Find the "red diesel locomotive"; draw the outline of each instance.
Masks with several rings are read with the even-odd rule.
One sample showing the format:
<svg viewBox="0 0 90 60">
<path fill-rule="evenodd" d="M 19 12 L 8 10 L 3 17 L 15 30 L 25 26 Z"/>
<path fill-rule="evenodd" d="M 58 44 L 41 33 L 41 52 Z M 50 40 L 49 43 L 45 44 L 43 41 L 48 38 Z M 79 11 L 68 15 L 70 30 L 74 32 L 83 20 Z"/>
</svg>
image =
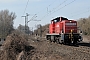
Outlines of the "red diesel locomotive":
<svg viewBox="0 0 90 60">
<path fill-rule="evenodd" d="M 71 44 L 76 44 L 81 41 L 82 41 L 82 32 L 77 26 L 77 21 L 73 20 L 69 20 L 66 18 L 62 17 L 58 17 L 56 18 L 52 20 L 51 19 L 51 24 L 49 26 L 49 33 L 46 34 L 46 36 L 47 40 L 51 40 L 49 41 L 59 43 L 68 44 L 66 43 L 70 44 L 73 43 Z"/>
</svg>

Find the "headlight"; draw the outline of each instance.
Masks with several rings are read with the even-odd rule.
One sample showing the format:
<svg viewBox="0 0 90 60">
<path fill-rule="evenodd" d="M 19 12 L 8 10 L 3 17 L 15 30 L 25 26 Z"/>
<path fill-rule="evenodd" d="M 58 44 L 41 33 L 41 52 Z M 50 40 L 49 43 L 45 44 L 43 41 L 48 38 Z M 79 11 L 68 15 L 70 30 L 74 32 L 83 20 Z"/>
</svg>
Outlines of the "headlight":
<svg viewBox="0 0 90 60">
<path fill-rule="evenodd" d="M 81 36 L 82 35 L 82 31 L 80 31 Z"/>
<path fill-rule="evenodd" d="M 82 31 L 80 34 L 81 37 L 82 33 Z"/>
<path fill-rule="evenodd" d="M 60 33 L 63 34 L 65 33 Z"/>
</svg>

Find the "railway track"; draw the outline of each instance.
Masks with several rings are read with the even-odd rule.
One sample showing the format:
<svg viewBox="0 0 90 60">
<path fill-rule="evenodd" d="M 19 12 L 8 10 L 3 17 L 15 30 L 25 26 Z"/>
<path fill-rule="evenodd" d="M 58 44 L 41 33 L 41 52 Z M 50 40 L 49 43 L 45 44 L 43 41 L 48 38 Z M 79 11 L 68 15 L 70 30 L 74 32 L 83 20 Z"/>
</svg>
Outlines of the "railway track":
<svg viewBox="0 0 90 60">
<path fill-rule="evenodd" d="M 40 56 L 43 55 L 44 56 L 45 55 L 45 57 L 47 57 L 47 60 L 48 60 L 48 57 L 52 55 L 56 55 L 62 57 L 64 60 L 90 60 L 90 47 L 88 46 L 89 43 L 87 43 L 87 46 L 86 43 L 80 43 L 81 45 L 79 47 L 76 47 L 76 46 L 61 45 L 62 44 L 52 43 L 44 38 L 38 38 L 38 40 L 37 39 L 36 40 L 34 40 L 34 42 L 32 42 L 32 45 L 35 46 L 37 48 L 37 50 L 41 55 Z M 60 59 L 56 59 L 56 60 L 60 60 Z M 52 57 L 53 58 L 53 57 Z M 62 59 L 61 60 L 62 60 Z"/>
<path fill-rule="evenodd" d="M 72 60 L 90 60 L 90 44 L 88 43 L 83 43 L 85 42 L 81 43 L 80 43 L 78 47 L 74 46 L 63 45 L 59 44 L 52 43 L 55 47 L 54 48 L 58 55 L 59 55 L 69 60 L 69 59 Z M 80 44 L 81 44 L 81 45 L 80 46 Z M 85 44 L 85 45 L 84 46 L 84 44 Z M 86 44 L 87 44 L 87 45 L 86 46 Z M 83 46 L 82 47 L 82 45 L 83 45 Z M 53 50 L 53 49 L 52 48 L 52 50 Z"/>
<path fill-rule="evenodd" d="M 88 44 L 86 47 L 86 43 L 83 42 L 79 44 L 79 46 L 68 46 L 68 45 L 61 45 L 61 44 L 58 44 L 56 43 L 56 45 L 58 45 L 58 48 L 59 46 L 62 46 L 67 48 L 69 50 L 70 49 L 74 50 L 75 51 L 83 52 L 84 53 L 90 54 L 90 47 L 87 46 L 90 45 L 90 43 L 87 43 Z M 45 38 L 42 38 L 43 39 L 43 41 L 46 41 Z M 83 44 L 83 45 L 85 44 L 85 46 L 82 46 L 80 44 Z M 55 43 L 52 43 L 52 44 L 55 44 Z M 48 43 L 49 41 L 47 41 Z M 51 42 L 50 43 L 51 43 Z"/>
<path fill-rule="evenodd" d="M 53 48 L 54 45 L 54 49 L 52 48 L 51 50 L 55 51 L 56 53 L 64 58 L 66 58 L 67 60 L 71 59 L 69 60 L 90 60 L 90 47 L 86 46 L 81 46 L 77 47 L 73 46 L 63 45 L 59 44 L 51 43 Z"/>
</svg>

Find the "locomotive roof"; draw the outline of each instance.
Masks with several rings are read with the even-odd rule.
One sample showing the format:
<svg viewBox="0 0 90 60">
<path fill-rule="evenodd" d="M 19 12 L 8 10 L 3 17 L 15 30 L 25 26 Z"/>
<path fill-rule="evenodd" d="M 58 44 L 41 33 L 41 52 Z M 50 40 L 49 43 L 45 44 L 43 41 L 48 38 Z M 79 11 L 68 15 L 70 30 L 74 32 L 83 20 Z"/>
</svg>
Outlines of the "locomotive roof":
<svg viewBox="0 0 90 60">
<path fill-rule="evenodd" d="M 54 19 L 51 21 L 56 20 L 60 20 L 60 18 L 63 20 L 69 20 L 67 18 L 63 17 L 58 17 Z"/>
</svg>

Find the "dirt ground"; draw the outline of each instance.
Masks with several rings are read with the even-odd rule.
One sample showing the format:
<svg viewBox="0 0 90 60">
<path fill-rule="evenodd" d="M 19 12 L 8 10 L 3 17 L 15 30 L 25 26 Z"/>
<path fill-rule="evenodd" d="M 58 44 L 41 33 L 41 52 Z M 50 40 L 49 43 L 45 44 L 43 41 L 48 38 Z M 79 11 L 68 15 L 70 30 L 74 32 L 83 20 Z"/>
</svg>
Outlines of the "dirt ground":
<svg viewBox="0 0 90 60">
<path fill-rule="evenodd" d="M 50 42 L 44 38 L 39 37 L 29 36 L 28 40 L 29 46 L 32 46 L 33 48 L 33 49 L 29 51 L 31 52 L 26 52 L 28 54 L 25 54 L 25 52 L 26 51 L 22 51 L 19 53 L 18 54 L 17 56 L 19 56 L 15 59 L 19 60 L 23 60 L 21 59 L 20 58 L 22 55 L 27 55 L 25 57 L 27 58 L 24 60 L 90 60 L 90 41 L 89 37 L 85 36 L 84 35 L 84 39 L 83 42 L 79 43 L 79 46 L 73 46 L 63 45 L 55 43 Z M 2 46 L 1 48 L 0 46 L 0 50 L 3 50 Z M 0 54 L 0 59 L 2 57 Z M 0 53 L 2 54 L 1 51 Z M 27 59 L 28 58 L 30 59 Z"/>
<path fill-rule="evenodd" d="M 89 39 L 86 37 L 85 36 L 83 42 L 79 43 L 79 46 L 72 46 L 64 45 L 53 43 L 52 43 L 48 41 L 44 38 L 39 38 L 33 39 L 33 38 L 29 40 L 28 40 L 30 44 L 30 45 L 35 47 L 35 53 L 32 57 L 32 60 L 90 60 L 90 39 Z M 85 40 L 86 39 L 88 40 Z"/>
</svg>

